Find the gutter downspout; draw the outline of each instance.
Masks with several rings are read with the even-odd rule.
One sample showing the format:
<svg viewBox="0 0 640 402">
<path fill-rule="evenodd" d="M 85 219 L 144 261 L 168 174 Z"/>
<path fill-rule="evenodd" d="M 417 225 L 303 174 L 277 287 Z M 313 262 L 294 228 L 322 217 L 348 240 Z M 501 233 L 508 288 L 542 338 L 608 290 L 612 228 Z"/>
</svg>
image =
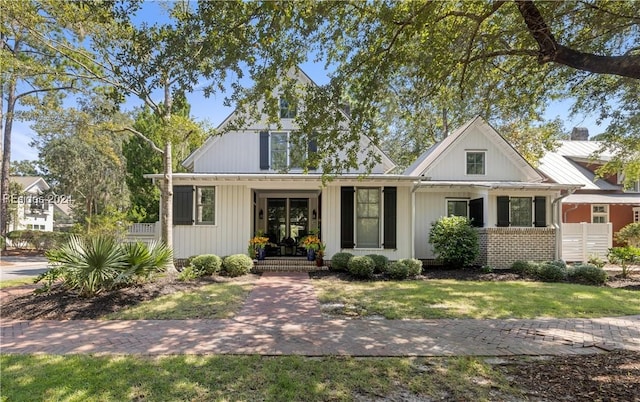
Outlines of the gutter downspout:
<svg viewBox="0 0 640 402">
<path fill-rule="evenodd" d="M 552 206 L 552 224 L 556 231 L 556 242 L 555 259 L 557 260 L 562 259 L 562 231 L 561 218 L 562 214 L 561 209 L 561 200 L 567 197 L 575 192 L 577 188 L 569 188 L 566 194 L 562 194 L 558 197 L 553 200 L 551 204 Z"/>
</svg>

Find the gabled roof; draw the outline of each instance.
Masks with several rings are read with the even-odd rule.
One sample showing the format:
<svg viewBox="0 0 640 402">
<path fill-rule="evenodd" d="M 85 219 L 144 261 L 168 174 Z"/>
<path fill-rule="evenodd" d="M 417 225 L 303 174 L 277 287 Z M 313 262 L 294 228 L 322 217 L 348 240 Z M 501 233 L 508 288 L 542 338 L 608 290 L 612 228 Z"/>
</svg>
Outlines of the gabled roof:
<svg viewBox="0 0 640 402">
<path fill-rule="evenodd" d="M 44 191 L 49 190 L 49 186 L 43 178 L 39 176 L 10 176 L 10 180 L 19 184 L 22 188 L 24 192 L 29 192 L 37 187 L 38 190 Z"/>
<path fill-rule="evenodd" d="M 541 182 L 545 180 L 544 176 L 539 173 L 514 147 L 488 123 L 480 116 L 476 116 L 460 127 L 441 141 L 435 144 L 425 152 L 410 166 L 405 170 L 404 174 L 411 176 L 423 176 L 429 168 L 435 164 L 442 155 L 473 128 L 477 128 L 503 152 L 513 163 L 517 167 L 521 170 L 530 182 Z"/>
<path fill-rule="evenodd" d="M 621 190 L 621 186 L 610 183 L 602 179 L 596 179 L 596 175 L 591 171 L 577 162 L 595 162 L 589 157 L 601 148 L 601 143 L 597 141 L 562 141 L 560 147 L 553 152 L 548 152 L 540 161 L 539 170 L 555 182 L 565 184 L 579 184 L 583 185 L 582 190 Z M 607 161 L 611 156 L 610 152 L 605 152 L 600 156 L 599 161 Z"/>
<path fill-rule="evenodd" d="M 193 166 L 195 161 L 202 155 L 206 153 L 219 139 L 221 135 L 212 135 L 197 149 L 188 156 L 182 163 L 184 167 L 189 168 Z M 295 76 L 302 84 L 318 86 L 301 68 L 297 67 L 294 72 L 290 72 L 287 74 L 295 74 Z M 386 170 L 391 171 L 397 166 L 383 150 L 372 144 L 377 152 L 381 155 L 383 165 L 391 167 Z M 223 128 L 236 117 L 237 110 L 234 110 L 220 123 L 215 131 L 219 131 Z M 338 111 L 349 121 L 350 117 L 344 110 L 339 108 Z M 370 141 L 370 138 L 364 133 L 361 135 Z"/>
</svg>

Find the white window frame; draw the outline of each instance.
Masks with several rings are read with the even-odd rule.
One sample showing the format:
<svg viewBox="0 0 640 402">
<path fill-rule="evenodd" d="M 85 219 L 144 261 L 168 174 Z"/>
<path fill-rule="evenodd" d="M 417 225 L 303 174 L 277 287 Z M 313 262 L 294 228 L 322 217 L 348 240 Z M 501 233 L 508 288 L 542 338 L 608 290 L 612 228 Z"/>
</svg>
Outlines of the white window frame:
<svg viewBox="0 0 640 402">
<path fill-rule="evenodd" d="M 466 205 L 466 215 L 464 215 L 464 217 L 469 218 L 469 199 L 465 198 L 446 198 L 445 201 L 445 215 L 443 216 L 453 216 L 449 214 L 449 210 L 448 205 L 449 207 L 449 202 L 464 202 Z"/>
<path fill-rule="evenodd" d="M 280 112 L 279 114 L 281 119 L 294 119 L 297 115 L 297 105 L 296 101 L 292 102 L 284 97 L 280 97 L 278 103 Z M 282 104 L 285 103 L 285 105 Z"/>
<path fill-rule="evenodd" d="M 594 223 L 608 223 L 609 221 L 609 205 L 607 204 L 591 204 L 591 222 Z M 604 222 L 595 222 L 596 218 L 604 218 Z M 596 212 L 596 208 L 600 209 L 601 207 L 603 211 L 598 210 Z"/>
<path fill-rule="evenodd" d="M 292 166 L 292 160 L 291 155 L 293 148 L 291 142 L 291 135 L 298 132 L 292 131 L 270 131 L 269 134 L 269 163 L 272 169 L 278 171 L 283 170 L 298 169 L 302 169 L 302 166 L 297 166 Z M 279 135 L 283 134 L 286 135 L 286 156 L 285 154 L 286 161 L 286 165 L 282 168 L 278 167 L 274 167 L 273 148 L 273 142 L 274 134 Z M 304 147 L 304 154 L 300 161 L 301 165 L 305 162 L 308 157 L 308 147 Z"/>
<path fill-rule="evenodd" d="M 217 210 L 216 206 L 217 204 L 217 198 L 218 192 L 216 186 L 196 186 L 195 197 L 194 196 L 195 207 L 194 211 L 195 219 L 194 221 L 196 225 L 209 225 L 214 226 L 217 220 L 216 218 Z M 204 189 L 213 189 L 213 199 L 211 203 L 202 203 L 201 196 L 201 191 Z M 206 207 L 208 206 L 213 208 L 212 221 L 202 221 L 202 208 Z"/>
<path fill-rule="evenodd" d="M 371 250 L 382 250 L 384 246 L 382 246 L 384 230 L 384 195 L 382 187 L 372 186 L 374 187 L 355 187 L 354 202 L 354 235 L 355 245 L 354 249 Z M 358 240 L 358 190 L 377 190 L 378 192 L 378 245 L 376 246 L 360 246 Z"/>
<path fill-rule="evenodd" d="M 465 153 L 465 158 L 464 162 L 465 168 L 465 175 L 470 176 L 486 176 L 487 168 L 487 159 L 486 150 L 466 150 Z M 483 155 L 482 158 L 482 173 L 469 173 L 469 163 L 468 158 L 470 154 L 479 154 Z"/>
</svg>

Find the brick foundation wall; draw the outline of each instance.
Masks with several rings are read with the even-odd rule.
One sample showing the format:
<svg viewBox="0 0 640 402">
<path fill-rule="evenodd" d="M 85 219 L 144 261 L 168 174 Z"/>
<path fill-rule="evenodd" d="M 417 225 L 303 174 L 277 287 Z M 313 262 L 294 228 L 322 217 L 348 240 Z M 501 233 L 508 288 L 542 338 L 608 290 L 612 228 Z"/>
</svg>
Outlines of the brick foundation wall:
<svg viewBox="0 0 640 402">
<path fill-rule="evenodd" d="M 518 260 L 547 261 L 555 259 L 556 233 L 556 228 L 478 228 L 480 251 L 480 255 L 477 262 L 482 265 L 486 265 L 499 269 L 510 268 L 512 263 Z"/>
</svg>

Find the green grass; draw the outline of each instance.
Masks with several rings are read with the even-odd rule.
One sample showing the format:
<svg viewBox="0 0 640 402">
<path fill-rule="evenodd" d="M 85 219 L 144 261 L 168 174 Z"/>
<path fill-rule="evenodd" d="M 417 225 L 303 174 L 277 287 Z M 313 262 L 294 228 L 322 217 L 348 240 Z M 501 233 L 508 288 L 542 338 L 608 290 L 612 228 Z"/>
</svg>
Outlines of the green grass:
<svg viewBox="0 0 640 402">
<path fill-rule="evenodd" d="M 171 356 L 159 357 L 137 356 L 101 356 L 79 355 L 63 356 L 41 355 L 2 355 L 0 359 L 2 370 L 2 401 L 115 401 L 130 400 L 163 401 L 169 400 L 210 401 L 246 401 L 261 400 L 285 401 L 368 400 L 389 397 L 393 400 L 447 396 L 447 400 L 465 400 L 484 401 L 493 400 L 499 395 L 521 396 L 518 390 L 511 388 L 502 374 L 478 358 L 459 357 L 451 358 L 351 358 L 341 357 L 309 358 L 297 356 L 275 357 L 245 356 Z"/>
<path fill-rule="evenodd" d="M 18 279 L 4 280 L 0 281 L 0 289 L 28 284 L 33 284 L 34 282 L 35 276 L 33 277 L 20 278 Z"/>
<path fill-rule="evenodd" d="M 105 316 L 106 319 L 121 319 L 125 320 L 144 319 L 210 319 L 227 318 L 233 316 L 241 307 L 251 288 L 250 284 L 216 283 L 192 290 L 179 292 L 163 296 Z"/>
<path fill-rule="evenodd" d="M 390 319 L 470 318 L 526 318 L 547 317 L 566 318 L 570 317 L 583 318 L 640 314 L 640 292 L 628 290 L 560 283 L 522 282 L 488 282 L 441 280 L 389 282 L 342 282 L 318 280 L 313 282 L 321 303 L 342 303 L 346 306 L 342 313 L 349 315 L 367 315 L 378 314 Z"/>
</svg>

